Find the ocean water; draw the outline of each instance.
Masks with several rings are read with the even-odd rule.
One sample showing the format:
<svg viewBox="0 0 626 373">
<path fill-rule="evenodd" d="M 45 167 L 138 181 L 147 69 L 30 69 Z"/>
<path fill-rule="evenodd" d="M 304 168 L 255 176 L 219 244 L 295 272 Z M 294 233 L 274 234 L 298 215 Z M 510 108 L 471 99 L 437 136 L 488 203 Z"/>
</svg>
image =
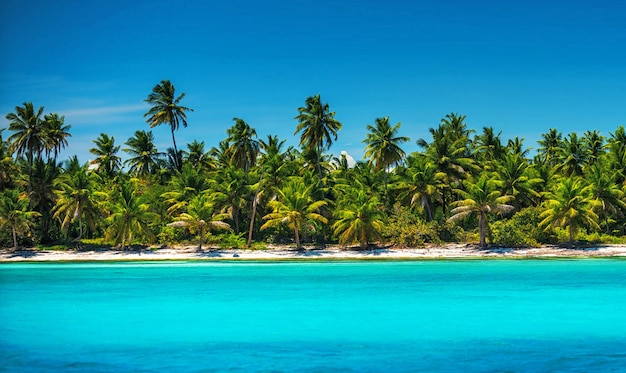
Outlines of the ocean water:
<svg viewBox="0 0 626 373">
<path fill-rule="evenodd" d="M 415 372 L 419 371 L 512 372 L 626 372 L 626 260 L 597 259 L 593 260 L 522 260 L 310 262 L 214 262 L 28 263 L 0 264 L 0 371 L 13 372 L 219 372 L 223 371 L 242 372 Z"/>
</svg>

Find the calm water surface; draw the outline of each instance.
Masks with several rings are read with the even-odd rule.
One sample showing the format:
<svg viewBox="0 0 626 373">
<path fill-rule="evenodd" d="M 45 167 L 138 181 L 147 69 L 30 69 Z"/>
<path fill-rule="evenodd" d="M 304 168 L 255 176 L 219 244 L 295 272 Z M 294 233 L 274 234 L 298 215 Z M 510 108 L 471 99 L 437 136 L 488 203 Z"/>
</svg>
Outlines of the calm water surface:
<svg viewBox="0 0 626 373">
<path fill-rule="evenodd" d="M 507 371 L 531 372 L 542 371 L 626 371 L 626 260 L 482 260 L 474 261 L 350 262 L 213 262 L 0 264 L 0 372 L 70 371 L 113 372 L 122 371 L 317 371 L 463 371 L 476 372 Z"/>
</svg>

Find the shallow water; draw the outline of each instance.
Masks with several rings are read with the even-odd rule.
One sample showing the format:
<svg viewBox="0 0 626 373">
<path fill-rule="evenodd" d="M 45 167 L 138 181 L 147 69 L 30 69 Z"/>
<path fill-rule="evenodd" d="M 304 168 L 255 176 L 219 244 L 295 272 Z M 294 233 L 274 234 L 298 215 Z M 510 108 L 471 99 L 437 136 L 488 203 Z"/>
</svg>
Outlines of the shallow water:
<svg viewBox="0 0 626 373">
<path fill-rule="evenodd" d="M 367 262 L 256 262 L 26 263 L 0 264 L 0 371 L 146 371 L 460 371 L 626 371 L 626 260 L 506 260 Z"/>
</svg>

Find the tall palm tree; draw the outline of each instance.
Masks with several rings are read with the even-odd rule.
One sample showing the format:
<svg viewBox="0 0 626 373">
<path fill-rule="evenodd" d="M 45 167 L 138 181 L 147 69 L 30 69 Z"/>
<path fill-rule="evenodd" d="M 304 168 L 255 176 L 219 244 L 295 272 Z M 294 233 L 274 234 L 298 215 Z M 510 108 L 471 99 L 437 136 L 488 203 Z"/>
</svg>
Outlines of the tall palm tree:
<svg viewBox="0 0 626 373">
<path fill-rule="evenodd" d="M 200 194 L 191 199 L 188 205 L 186 212 L 181 213 L 173 219 L 175 220 L 167 226 L 180 227 L 184 227 L 188 228 L 191 234 L 198 234 L 199 238 L 199 245 L 198 250 L 202 250 L 203 243 L 206 230 L 214 229 L 221 230 L 231 230 L 230 225 L 223 221 L 227 215 L 214 212 L 214 206 L 211 200 L 207 194 Z"/>
<path fill-rule="evenodd" d="M 317 167 L 319 178 L 321 183 L 323 177 L 320 163 L 323 151 L 328 149 L 332 144 L 333 140 L 337 140 L 337 134 L 343 125 L 335 118 L 335 112 L 330 111 L 328 103 L 323 103 L 319 94 L 316 95 L 308 97 L 305 101 L 305 106 L 298 108 L 299 114 L 294 118 L 299 121 L 294 134 L 301 132 L 300 146 L 306 148 L 311 148 L 317 151 L 318 162 Z"/>
<path fill-rule="evenodd" d="M 314 200 L 311 193 L 315 185 L 306 185 L 302 177 L 291 177 L 283 187 L 278 190 L 278 199 L 269 202 L 269 206 L 273 211 L 262 218 L 267 221 L 261 226 L 261 230 L 286 224 L 294 231 L 296 248 L 301 250 L 300 234 L 305 228 L 314 222 L 327 223 L 328 219 L 319 213 L 320 209 L 328 203 L 324 200 Z"/>
<path fill-rule="evenodd" d="M 387 174 L 389 167 L 394 166 L 402 162 L 405 157 L 405 152 L 400 148 L 400 144 L 409 141 L 408 137 L 396 135 L 402 123 L 398 123 L 392 127 L 389 122 L 389 117 L 375 118 L 375 126 L 367 124 L 367 130 L 370 131 L 367 135 L 363 143 L 367 144 L 365 148 L 364 158 L 369 158 L 369 163 L 374 164 L 377 170 L 382 170 L 384 178 L 385 202 L 388 202 L 387 187 Z"/>
<path fill-rule="evenodd" d="M 18 235 L 25 235 L 29 234 L 34 225 L 34 221 L 40 214 L 29 209 L 30 202 L 25 193 L 21 193 L 16 189 L 9 189 L 0 194 L 0 227 L 10 229 L 12 233 L 13 243 L 13 249 L 18 250 L 18 243 L 17 239 Z"/>
<path fill-rule="evenodd" d="M 158 152 L 156 147 L 154 144 L 154 139 L 151 131 L 145 132 L 147 131 L 138 130 L 125 144 L 129 147 L 122 150 L 132 156 L 123 163 L 130 165 L 129 173 L 145 178 L 146 176 L 155 172 L 158 168 L 158 159 L 162 157 L 163 153 Z"/>
<path fill-rule="evenodd" d="M 109 137 L 106 133 L 100 133 L 99 137 L 93 141 L 95 147 L 89 149 L 89 152 L 95 155 L 94 163 L 97 164 L 97 169 L 108 177 L 112 177 L 121 169 L 121 159 L 117 154 L 121 147 L 115 145 L 115 140 L 113 136 Z"/>
<path fill-rule="evenodd" d="M 135 188 L 132 183 L 127 181 L 120 184 L 109 193 L 110 207 L 110 215 L 105 219 L 108 226 L 105 235 L 106 239 L 113 241 L 114 244 L 119 244 L 121 248 L 125 248 L 133 242 L 133 237 L 137 236 L 144 237 L 151 241 L 155 238 L 150 225 L 158 220 L 159 215 L 149 210 L 150 206 L 142 201 L 141 196 L 137 195 Z"/>
<path fill-rule="evenodd" d="M 162 124 L 169 124 L 171 129 L 174 150 L 174 154 L 178 154 L 175 138 L 175 132 L 179 129 L 180 125 L 187 128 L 187 111 L 194 111 L 187 107 L 181 106 L 180 103 L 185 96 L 185 92 L 176 97 L 174 85 L 168 80 L 163 80 L 154 87 L 145 101 L 152 106 L 143 116 L 148 117 L 147 122 L 153 128 Z M 180 170 L 182 165 L 177 163 L 177 169 Z"/>
<path fill-rule="evenodd" d="M 485 172 L 481 174 L 475 182 L 469 181 L 465 182 L 466 190 L 455 190 L 464 198 L 454 203 L 456 207 L 450 212 L 453 214 L 448 221 L 455 221 L 460 220 L 470 215 L 474 214 L 478 214 L 479 225 L 480 247 L 486 247 L 486 233 L 488 229 L 488 214 L 492 213 L 496 213 L 500 214 L 512 211 L 514 207 L 508 204 L 514 197 L 507 195 L 501 195 L 499 188 L 498 181 Z"/>
<path fill-rule="evenodd" d="M 335 215 L 336 221 L 333 225 L 334 234 L 339 237 L 339 243 L 343 245 L 359 242 L 361 249 L 367 248 L 368 244 L 376 240 L 382 240 L 381 233 L 384 227 L 383 221 L 384 215 L 382 206 L 376 197 L 367 195 L 363 189 L 359 188 L 346 188 L 335 211 Z"/>
<path fill-rule="evenodd" d="M 575 232 L 579 226 L 589 226 L 595 228 L 599 228 L 597 221 L 598 217 L 594 210 L 597 203 L 591 194 L 591 187 L 584 185 L 583 179 L 579 177 L 567 177 L 562 179 L 555 191 L 550 194 L 549 198 L 544 203 L 545 210 L 540 214 L 541 221 L 539 225 L 546 230 L 556 227 L 568 227 L 569 243 L 573 246 Z"/>
<path fill-rule="evenodd" d="M 228 137 L 227 139 L 229 146 L 227 152 L 230 157 L 231 164 L 242 169 L 247 174 L 251 168 L 251 167 L 255 165 L 259 152 L 260 146 L 259 142 L 255 139 L 257 135 L 255 129 L 251 127 L 243 120 L 239 118 L 233 118 L 235 124 L 227 130 Z"/>
<path fill-rule="evenodd" d="M 53 155 L 53 159 L 56 161 L 59 152 L 67 146 L 68 142 L 67 138 L 72 136 L 69 132 L 71 126 L 65 124 L 65 117 L 54 113 L 52 113 L 44 116 L 44 147 L 47 157 Z"/>
<path fill-rule="evenodd" d="M 79 231 L 78 236 L 74 239 L 74 243 L 80 240 L 84 233 L 84 222 L 92 231 L 96 229 L 96 225 L 101 219 L 102 213 L 99 202 L 97 198 L 99 194 L 93 192 L 99 190 L 96 186 L 99 182 L 97 175 L 88 171 L 88 165 L 86 164 L 68 173 L 66 166 L 66 172 L 59 176 L 55 182 L 57 200 L 53 210 L 53 217 L 59 219 L 62 229 L 67 230 L 70 224 L 78 220 L 78 227 Z M 75 155 L 73 163 L 78 163 Z"/>
<path fill-rule="evenodd" d="M 31 176 L 33 164 L 35 158 L 41 158 L 41 155 L 45 148 L 45 136 L 42 115 L 45 107 L 39 107 L 36 111 L 32 102 L 25 102 L 22 107 L 16 106 L 14 113 L 7 114 L 6 118 L 9 122 L 9 130 L 14 132 L 8 139 L 12 151 L 19 157 L 26 155 L 29 172 L 28 175 Z M 31 186 L 29 179 L 28 189 L 30 192 Z"/>
</svg>

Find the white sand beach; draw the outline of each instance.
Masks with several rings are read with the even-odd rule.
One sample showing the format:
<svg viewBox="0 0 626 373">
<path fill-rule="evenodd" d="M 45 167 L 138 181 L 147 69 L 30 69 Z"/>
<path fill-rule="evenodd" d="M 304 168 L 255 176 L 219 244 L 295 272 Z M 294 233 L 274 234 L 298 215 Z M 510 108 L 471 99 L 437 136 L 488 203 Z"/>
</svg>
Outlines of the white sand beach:
<svg viewBox="0 0 626 373">
<path fill-rule="evenodd" d="M 576 258 L 599 257 L 626 257 L 626 245 L 601 245 L 588 247 L 570 248 L 558 246 L 547 246 L 535 248 L 493 248 L 481 249 L 471 244 L 447 244 L 445 245 L 433 245 L 422 248 L 406 248 L 382 247 L 363 250 L 356 248 L 343 248 L 334 246 L 325 248 L 310 248 L 306 250 L 297 250 L 284 246 L 272 246 L 262 250 L 228 250 L 213 248 L 207 248 L 200 251 L 194 246 L 169 247 L 138 250 L 110 248 L 71 250 L 66 251 L 27 249 L 15 251 L 8 249 L 0 249 L 0 262 L 74 261 L 188 260 L 377 260 L 394 259 L 398 260 L 445 259 L 517 258 Z"/>
</svg>

